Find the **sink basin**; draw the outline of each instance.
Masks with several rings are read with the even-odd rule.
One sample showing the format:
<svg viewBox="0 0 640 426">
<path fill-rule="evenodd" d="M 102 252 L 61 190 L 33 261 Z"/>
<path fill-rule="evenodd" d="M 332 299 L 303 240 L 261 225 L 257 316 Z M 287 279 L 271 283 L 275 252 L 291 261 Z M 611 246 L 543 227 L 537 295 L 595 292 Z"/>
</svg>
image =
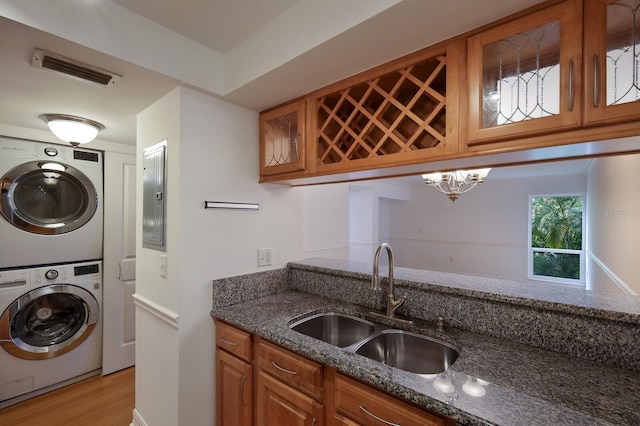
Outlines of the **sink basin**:
<svg viewBox="0 0 640 426">
<path fill-rule="evenodd" d="M 375 325 L 369 321 L 346 314 L 331 312 L 323 312 L 307 317 L 290 325 L 291 329 L 306 335 L 334 345 L 343 348 L 354 344 L 363 340 L 373 333 L 375 329 Z"/>
<path fill-rule="evenodd" d="M 455 362 L 459 355 L 459 351 L 453 346 L 441 341 L 417 334 L 400 330 L 384 330 L 366 339 L 354 348 L 355 353 L 403 370 L 419 374 L 437 374 L 445 371 Z"/>
</svg>

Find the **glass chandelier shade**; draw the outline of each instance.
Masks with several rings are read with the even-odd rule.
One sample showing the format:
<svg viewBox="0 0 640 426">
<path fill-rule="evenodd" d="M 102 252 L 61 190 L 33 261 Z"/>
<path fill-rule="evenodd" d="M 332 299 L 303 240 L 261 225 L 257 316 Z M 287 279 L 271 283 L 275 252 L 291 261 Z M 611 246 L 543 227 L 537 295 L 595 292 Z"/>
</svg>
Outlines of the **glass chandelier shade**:
<svg viewBox="0 0 640 426">
<path fill-rule="evenodd" d="M 104 127 L 102 124 L 85 118 L 61 114 L 44 114 L 40 116 L 47 124 L 52 133 L 57 137 L 75 147 L 81 144 L 91 142 Z"/>
<path fill-rule="evenodd" d="M 479 184 L 483 183 L 491 168 L 482 168 L 484 169 L 466 170 L 458 170 L 450 172 L 423 174 L 422 177 L 425 183 L 446 195 L 454 202 L 462 194 L 469 191 Z"/>
</svg>

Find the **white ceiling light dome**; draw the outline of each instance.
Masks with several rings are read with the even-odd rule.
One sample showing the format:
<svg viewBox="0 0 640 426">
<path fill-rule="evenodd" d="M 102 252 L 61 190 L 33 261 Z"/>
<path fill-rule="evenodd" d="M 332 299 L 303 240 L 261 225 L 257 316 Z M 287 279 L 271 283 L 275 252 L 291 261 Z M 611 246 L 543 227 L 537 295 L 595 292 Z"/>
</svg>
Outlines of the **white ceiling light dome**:
<svg viewBox="0 0 640 426">
<path fill-rule="evenodd" d="M 80 117 L 62 114 L 43 114 L 39 116 L 47 123 L 49 128 L 56 137 L 74 146 L 90 142 L 95 139 L 98 133 L 106 127 L 95 121 Z"/>
</svg>

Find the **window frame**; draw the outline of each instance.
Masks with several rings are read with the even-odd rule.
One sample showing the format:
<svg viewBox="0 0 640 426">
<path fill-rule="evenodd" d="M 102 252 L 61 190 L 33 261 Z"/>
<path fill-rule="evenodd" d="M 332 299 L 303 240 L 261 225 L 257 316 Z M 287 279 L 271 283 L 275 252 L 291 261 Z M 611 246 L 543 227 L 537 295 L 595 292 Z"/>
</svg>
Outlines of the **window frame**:
<svg viewBox="0 0 640 426">
<path fill-rule="evenodd" d="M 543 194 L 529 195 L 528 200 L 528 224 L 527 228 L 528 232 L 527 263 L 527 279 L 537 281 L 543 281 L 555 284 L 562 284 L 586 288 L 586 242 L 587 238 L 586 231 L 586 194 L 583 192 L 573 192 L 571 193 L 565 193 Z M 582 233 L 581 250 L 567 249 L 534 248 L 532 245 L 532 200 L 535 198 L 557 198 L 559 197 L 582 197 Z M 538 275 L 533 274 L 533 261 L 535 252 L 548 252 L 562 254 L 578 254 L 580 261 L 580 279 L 575 279 Z"/>
</svg>

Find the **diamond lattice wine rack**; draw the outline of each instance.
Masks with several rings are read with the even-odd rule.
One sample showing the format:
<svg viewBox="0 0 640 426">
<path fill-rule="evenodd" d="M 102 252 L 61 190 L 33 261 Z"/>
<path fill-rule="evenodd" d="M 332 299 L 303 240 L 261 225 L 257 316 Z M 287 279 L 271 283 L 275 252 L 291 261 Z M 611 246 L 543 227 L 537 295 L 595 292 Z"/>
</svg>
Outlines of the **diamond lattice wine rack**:
<svg viewBox="0 0 640 426">
<path fill-rule="evenodd" d="M 446 133 L 446 55 L 440 55 L 396 70 L 320 97 L 317 101 L 317 143 L 318 167 L 359 160 L 412 152 L 424 150 L 428 151 L 445 143 Z"/>
</svg>

